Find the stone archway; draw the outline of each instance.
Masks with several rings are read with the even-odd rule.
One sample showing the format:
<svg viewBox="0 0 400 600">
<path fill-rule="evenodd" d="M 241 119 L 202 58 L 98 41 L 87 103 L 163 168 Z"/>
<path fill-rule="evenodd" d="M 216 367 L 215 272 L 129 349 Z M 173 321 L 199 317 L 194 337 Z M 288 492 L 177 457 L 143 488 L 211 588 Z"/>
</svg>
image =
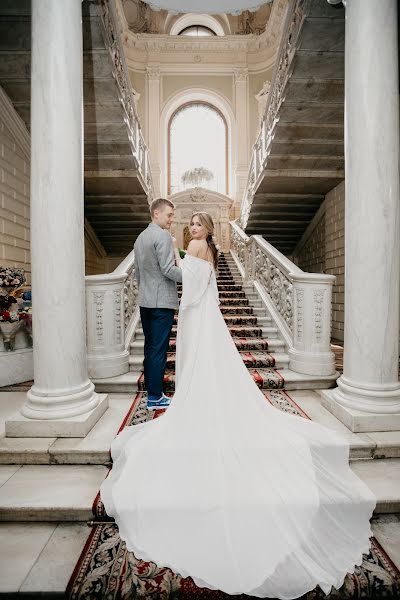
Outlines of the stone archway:
<svg viewBox="0 0 400 600">
<path fill-rule="evenodd" d="M 222 251 L 228 252 L 230 248 L 230 228 L 229 221 L 234 219 L 233 208 L 233 200 L 227 196 L 214 191 L 199 187 L 191 188 L 170 196 L 169 199 L 176 205 L 175 215 L 175 219 L 170 232 L 176 237 L 179 248 L 187 247 L 190 237 L 188 226 L 191 216 L 194 212 L 201 211 L 207 212 L 212 216 L 215 227 L 215 235 L 218 243 Z"/>
</svg>

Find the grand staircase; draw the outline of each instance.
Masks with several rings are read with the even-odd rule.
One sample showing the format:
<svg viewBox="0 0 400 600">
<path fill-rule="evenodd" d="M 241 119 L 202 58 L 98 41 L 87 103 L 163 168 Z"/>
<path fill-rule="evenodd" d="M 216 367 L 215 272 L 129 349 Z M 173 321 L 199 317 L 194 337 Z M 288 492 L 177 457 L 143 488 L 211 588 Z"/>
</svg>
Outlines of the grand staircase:
<svg viewBox="0 0 400 600">
<path fill-rule="evenodd" d="M 252 376 L 259 387 L 264 390 L 283 389 L 287 390 L 300 389 L 320 389 L 334 386 L 338 373 L 332 375 L 320 376 L 304 375 L 289 369 L 289 358 L 287 344 L 254 285 L 244 283 L 236 262 L 230 253 L 220 256 L 217 280 L 221 304 L 220 308 L 230 332 L 241 355 Z M 93 379 L 98 392 L 130 392 L 144 389 L 143 372 L 144 333 L 139 323 L 130 345 L 129 372 L 118 376 Z M 171 393 L 175 390 L 175 378 L 174 374 L 177 314 L 171 335 L 164 386 L 166 392 Z"/>
</svg>

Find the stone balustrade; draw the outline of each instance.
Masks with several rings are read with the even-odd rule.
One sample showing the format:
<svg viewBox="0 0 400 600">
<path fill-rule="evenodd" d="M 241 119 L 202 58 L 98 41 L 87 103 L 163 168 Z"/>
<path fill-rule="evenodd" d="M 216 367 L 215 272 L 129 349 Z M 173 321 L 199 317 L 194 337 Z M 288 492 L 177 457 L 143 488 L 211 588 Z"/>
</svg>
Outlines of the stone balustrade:
<svg viewBox="0 0 400 600">
<path fill-rule="evenodd" d="M 231 222 L 231 250 L 246 284 L 253 284 L 270 312 L 289 348 L 289 368 L 297 372 L 310 375 L 329 375 L 335 372 L 334 355 L 330 348 L 332 287 L 335 280 L 334 275 L 304 272 L 262 237 L 258 235 L 248 236 L 236 222 Z"/>
<path fill-rule="evenodd" d="M 90 275 L 85 277 L 86 289 L 87 335 L 88 366 L 89 376 L 93 378 L 102 378 L 115 376 L 128 372 L 129 368 L 129 345 L 134 330 L 139 318 L 139 310 L 137 304 L 138 287 L 135 275 L 134 260 L 134 251 L 132 251 L 111 274 Z"/>
</svg>

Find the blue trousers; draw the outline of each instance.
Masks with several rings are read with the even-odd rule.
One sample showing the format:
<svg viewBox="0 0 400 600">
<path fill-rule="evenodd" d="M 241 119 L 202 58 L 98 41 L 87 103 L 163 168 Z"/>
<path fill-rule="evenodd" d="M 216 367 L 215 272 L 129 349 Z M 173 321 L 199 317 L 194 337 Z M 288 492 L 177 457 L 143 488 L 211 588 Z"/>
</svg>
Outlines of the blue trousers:
<svg viewBox="0 0 400 600">
<path fill-rule="evenodd" d="M 163 393 L 163 382 L 169 344 L 169 340 L 174 318 L 175 309 L 163 308 L 154 308 L 140 307 L 140 315 L 145 339 L 144 348 L 144 372 L 145 386 L 149 398 L 160 398 Z"/>
</svg>

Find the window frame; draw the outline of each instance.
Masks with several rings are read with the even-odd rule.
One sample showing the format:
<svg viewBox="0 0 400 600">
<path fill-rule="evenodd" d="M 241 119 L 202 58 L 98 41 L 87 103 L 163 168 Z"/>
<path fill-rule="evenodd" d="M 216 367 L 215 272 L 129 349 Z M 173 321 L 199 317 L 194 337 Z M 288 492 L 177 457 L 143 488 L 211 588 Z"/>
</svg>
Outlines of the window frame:
<svg viewBox="0 0 400 600">
<path fill-rule="evenodd" d="M 225 190 L 224 194 L 229 196 L 229 175 L 228 171 L 229 161 L 228 129 L 228 125 L 225 117 L 221 110 L 213 104 L 204 100 L 192 100 L 182 104 L 174 110 L 169 119 L 167 130 L 167 191 L 168 195 L 171 195 L 171 125 L 173 120 L 177 114 L 179 112 L 185 108 L 196 105 L 205 105 L 216 111 L 220 117 L 221 117 L 225 127 Z"/>
<path fill-rule="evenodd" d="M 206 30 L 210 32 L 211 35 L 199 36 L 187 36 L 190 37 L 207 37 L 216 36 L 217 34 L 209 27 L 205 25 L 199 24 L 192 24 L 187 26 L 186 26 L 176 35 L 186 35 L 188 34 L 183 33 L 189 29 L 196 28 L 201 28 Z"/>
</svg>

